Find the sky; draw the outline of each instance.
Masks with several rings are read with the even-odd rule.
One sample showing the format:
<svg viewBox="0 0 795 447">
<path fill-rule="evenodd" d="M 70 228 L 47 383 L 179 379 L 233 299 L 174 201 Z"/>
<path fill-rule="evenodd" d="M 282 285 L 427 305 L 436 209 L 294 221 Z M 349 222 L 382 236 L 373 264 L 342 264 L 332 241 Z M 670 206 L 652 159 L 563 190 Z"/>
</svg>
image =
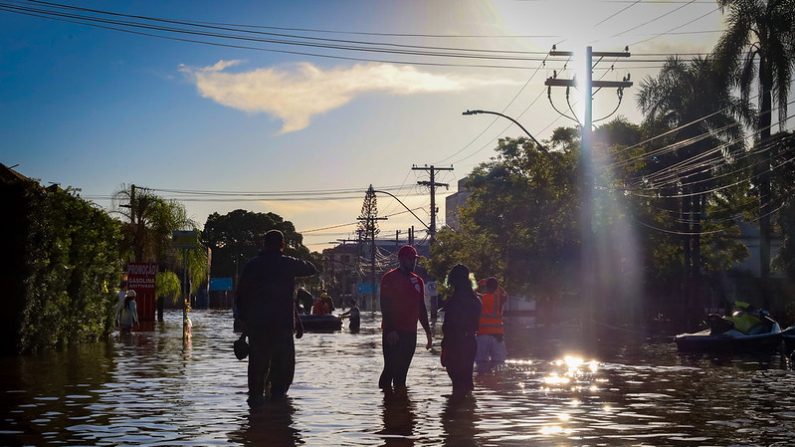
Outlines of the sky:
<svg viewBox="0 0 795 447">
<path fill-rule="evenodd" d="M 509 121 L 492 115 L 462 116 L 468 108 L 499 112 L 518 120 L 536 139 L 547 139 L 555 127 L 576 125 L 574 121 L 560 115 L 550 103 L 544 82 L 548 77 L 570 78 L 585 65 L 579 57 L 588 45 L 596 52 L 617 52 L 629 47 L 631 58 L 594 58 L 594 80 L 621 80 L 629 73 L 634 84 L 619 103 L 615 90 L 603 89 L 594 95 L 594 123 L 621 115 L 638 124 L 642 118 L 634 99 L 643 78 L 656 74 L 666 56 L 678 54 L 685 59 L 710 52 L 724 27 L 724 17 L 713 0 L 654 0 L 374 1 L 369 0 L 224 2 L 210 1 L 77 1 L 58 3 L 0 0 L 0 161 L 30 178 L 80 189 L 80 195 L 111 211 L 111 196 L 124 185 L 151 188 L 156 194 L 180 200 L 201 228 L 212 212 L 223 214 L 240 208 L 256 212 L 274 212 L 293 223 L 311 250 L 319 251 L 353 236 L 366 189 L 371 185 L 399 197 L 424 222 L 420 222 L 390 195 L 378 194 L 381 236 L 389 237 L 414 225 L 419 239 L 430 220 L 430 191 L 416 182 L 429 180 L 428 171 L 411 167 L 454 167 L 437 173 L 436 181 L 450 186 L 437 189 L 438 225 L 444 225 L 444 197 L 456 191 L 457 181 L 494 156 L 498 138 L 525 135 Z M 550 97 L 556 109 L 570 114 L 562 88 L 554 88 Z M 554 44 L 559 51 L 575 51 L 575 58 L 548 56 Z M 573 109 L 580 120 L 583 101 L 574 96 Z M 117 21 L 137 23 L 132 28 Z"/>
</svg>

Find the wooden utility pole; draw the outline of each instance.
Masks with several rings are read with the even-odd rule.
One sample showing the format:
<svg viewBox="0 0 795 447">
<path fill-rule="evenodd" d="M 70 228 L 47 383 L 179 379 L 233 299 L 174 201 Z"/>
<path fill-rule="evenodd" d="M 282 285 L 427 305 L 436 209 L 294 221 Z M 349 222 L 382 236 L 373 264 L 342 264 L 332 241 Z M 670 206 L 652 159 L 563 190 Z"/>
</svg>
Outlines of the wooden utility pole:
<svg viewBox="0 0 795 447">
<path fill-rule="evenodd" d="M 411 170 L 418 170 L 429 171 L 430 177 L 430 181 L 419 181 L 417 184 L 430 187 L 431 201 L 431 220 L 429 230 L 429 241 L 431 245 L 435 242 L 436 226 L 436 214 L 438 211 L 435 202 L 435 192 L 437 186 L 443 186 L 449 189 L 449 184 L 445 183 L 437 183 L 435 180 L 435 175 L 437 171 L 452 171 L 453 167 L 438 168 L 432 165 L 430 166 L 418 167 L 414 165 Z"/>
</svg>

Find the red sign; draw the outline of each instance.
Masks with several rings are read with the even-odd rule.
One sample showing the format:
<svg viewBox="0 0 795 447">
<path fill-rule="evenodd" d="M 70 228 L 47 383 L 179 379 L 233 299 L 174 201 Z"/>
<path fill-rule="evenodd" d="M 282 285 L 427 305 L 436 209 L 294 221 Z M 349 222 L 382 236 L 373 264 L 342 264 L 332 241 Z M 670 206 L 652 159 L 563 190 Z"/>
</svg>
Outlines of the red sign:
<svg viewBox="0 0 795 447">
<path fill-rule="evenodd" d="M 158 268 L 156 263 L 128 263 L 127 270 L 128 289 L 136 291 L 136 302 L 139 321 L 144 322 L 155 321 L 155 300 L 156 297 L 155 292 L 156 276 Z"/>
</svg>

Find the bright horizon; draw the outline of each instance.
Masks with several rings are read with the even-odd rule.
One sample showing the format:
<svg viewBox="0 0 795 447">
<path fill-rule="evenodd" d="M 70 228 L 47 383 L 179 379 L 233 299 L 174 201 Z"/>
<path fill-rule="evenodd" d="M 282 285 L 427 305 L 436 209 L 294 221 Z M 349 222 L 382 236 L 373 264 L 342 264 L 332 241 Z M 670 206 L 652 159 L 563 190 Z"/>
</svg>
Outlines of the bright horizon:
<svg viewBox="0 0 795 447">
<path fill-rule="evenodd" d="M 554 44 L 560 51 L 622 51 L 628 45 L 632 58 L 595 60 L 594 79 L 620 80 L 629 73 L 635 85 L 627 90 L 615 115 L 640 123 L 635 97 L 642 79 L 658 72 L 666 55 L 679 54 L 685 60 L 711 51 L 723 28 L 723 15 L 711 1 L 443 1 L 429 2 L 303 1 L 274 4 L 223 4 L 215 2 L 158 3 L 79 1 L 68 5 L 110 12 L 179 21 L 179 26 L 202 34 L 176 34 L 141 28 L 126 28 L 133 33 L 12 13 L 7 7 L 42 7 L 35 3 L 0 0 L 0 108 L 1 162 L 29 177 L 81 189 L 81 195 L 108 209 L 111 195 L 124 184 L 150 188 L 167 199 L 182 191 L 204 194 L 179 195 L 190 216 L 202 226 L 211 212 L 223 214 L 239 208 L 255 212 L 274 212 L 293 223 L 313 252 L 335 245 L 330 242 L 352 236 L 367 186 L 393 192 L 428 224 L 430 196 L 416 181 L 429 180 L 427 173 L 411 166 L 454 167 L 453 171 L 439 171 L 436 180 L 451 186 L 437 190 L 438 226 L 444 225 L 444 199 L 476 165 L 493 157 L 498 138 L 525 135 L 508 121 L 491 115 L 461 116 L 468 109 L 492 110 L 514 117 L 540 141 L 549 137 L 554 128 L 575 124 L 559 115 L 548 102 L 544 81 L 554 74 L 571 79 L 580 62 L 546 56 Z M 419 240 L 425 236 L 420 223 L 407 212 L 378 223 L 384 239 L 414 225 Z M 594 97 L 594 121 L 609 114 L 618 105 L 615 91 L 602 90 Z M 405 209 L 390 196 L 378 194 L 379 216 L 401 213 Z M 289 193 L 267 201 L 239 195 L 234 202 L 221 192 Z M 214 38 L 207 33 L 231 33 L 231 25 L 246 25 L 245 40 Z M 552 89 L 556 108 L 568 111 L 562 89 Z M 260 40 L 296 40 L 284 35 L 309 37 L 297 45 L 265 43 Z M 378 51 L 348 51 L 339 47 L 371 47 L 378 41 Z M 213 45 L 175 40 L 202 40 Z M 498 55 L 509 59 L 486 59 Z"/>
</svg>

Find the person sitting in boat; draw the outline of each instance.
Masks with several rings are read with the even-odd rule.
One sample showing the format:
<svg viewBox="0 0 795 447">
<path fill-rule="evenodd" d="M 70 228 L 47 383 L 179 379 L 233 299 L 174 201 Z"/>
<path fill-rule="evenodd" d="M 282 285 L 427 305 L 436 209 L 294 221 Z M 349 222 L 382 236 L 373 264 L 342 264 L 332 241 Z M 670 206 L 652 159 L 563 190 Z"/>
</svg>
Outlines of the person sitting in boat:
<svg viewBox="0 0 795 447">
<path fill-rule="evenodd" d="M 327 315 L 332 313 L 335 309 L 332 301 L 329 295 L 324 292 L 320 297 L 313 307 L 312 312 L 313 315 Z"/>
<path fill-rule="evenodd" d="M 344 318 L 349 317 L 349 329 L 351 333 L 358 333 L 360 329 L 360 311 L 357 305 L 356 300 L 351 300 L 350 303 L 351 309 L 348 311 L 340 315 L 340 318 Z"/>
</svg>

